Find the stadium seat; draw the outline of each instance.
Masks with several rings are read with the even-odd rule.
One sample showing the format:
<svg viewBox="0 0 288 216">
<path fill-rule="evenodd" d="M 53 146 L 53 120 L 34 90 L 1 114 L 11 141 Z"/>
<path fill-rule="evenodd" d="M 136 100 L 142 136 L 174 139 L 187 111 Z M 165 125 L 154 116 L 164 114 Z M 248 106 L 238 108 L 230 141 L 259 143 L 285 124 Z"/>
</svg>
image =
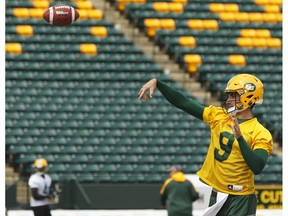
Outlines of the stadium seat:
<svg viewBox="0 0 288 216">
<path fill-rule="evenodd" d="M 74 172 L 72 173 L 78 172 L 82 172 L 83 170 L 82 166 L 80 165 L 82 164 L 70 164 L 66 166 L 66 168 L 68 171 L 69 172 Z"/>
<path fill-rule="evenodd" d="M 76 178 L 80 183 L 87 182 L 89 183 L 94 182 L 96 177 L 92 174 L 90 173 L 83 173 L 76 175 Z"/>
<path fill-rule="evenodd" d="M 54 164 L 50 162 L 49 165 L 49 172 L 54 173 L 63 173 L 67 171 L 66 166 L 64 164 L 56 163 Z"/>
<path fill-rule="evenodd" d="M 126 184 L 129 180 L 129 178 L 127 174 L 123 173 L 113 173 L 111 176 L 111 182 L 115 182 L 119 183 L 126 182 Z"/>
</svg>

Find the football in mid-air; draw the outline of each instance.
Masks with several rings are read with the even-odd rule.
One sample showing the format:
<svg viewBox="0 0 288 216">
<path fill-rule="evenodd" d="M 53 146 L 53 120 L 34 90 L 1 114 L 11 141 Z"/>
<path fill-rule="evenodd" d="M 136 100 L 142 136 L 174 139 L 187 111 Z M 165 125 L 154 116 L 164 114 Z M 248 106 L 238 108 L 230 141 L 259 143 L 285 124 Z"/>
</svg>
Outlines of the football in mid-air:
<svg viewBox="0 0 288 216">
<path fill-rule="evenodd" d="M 70 6 L 62 4 L 58 5 L 56 5 L 51 7 L 44 12 L 43 15 L 44 20 L 51 25 L 56 26 L 66 26 L 70 25 L 76 21 L 79 17 L 79 14 L 77 10 Z"/>
</svg>

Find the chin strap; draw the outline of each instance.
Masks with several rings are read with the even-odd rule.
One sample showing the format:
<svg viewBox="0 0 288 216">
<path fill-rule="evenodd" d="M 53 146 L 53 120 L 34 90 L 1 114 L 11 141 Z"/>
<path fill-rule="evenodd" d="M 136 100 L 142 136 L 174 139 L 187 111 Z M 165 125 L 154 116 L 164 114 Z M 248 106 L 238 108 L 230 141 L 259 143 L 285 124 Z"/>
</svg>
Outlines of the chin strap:
<svg viewBox="0 0 288 216">
<path fill-rule="evenodd" d="M 235 116 L 236 114 L 245 110 L 248 108 L 250 107 L 248 107 L 244 109 L 239 110 L 236 106 L 232 106 L 234 107 L 231 107 L 227 109 L 227 113 L 232 116 Z"/>
<path fill-rule="evenodd" d="M 232 116 L 235 116 L 237 112 L 238 113 L 239 112 L 238 108 L 235 106 L 233 107 L 231 107 L 227 109 L 228 114 Z"/>
</svg>

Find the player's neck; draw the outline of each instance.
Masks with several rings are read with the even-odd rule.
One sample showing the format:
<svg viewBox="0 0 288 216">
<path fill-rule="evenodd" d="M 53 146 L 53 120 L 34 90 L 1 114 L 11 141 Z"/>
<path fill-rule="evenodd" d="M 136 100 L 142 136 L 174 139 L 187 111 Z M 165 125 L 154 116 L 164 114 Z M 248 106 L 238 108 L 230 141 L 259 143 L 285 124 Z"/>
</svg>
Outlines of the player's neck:
<svg viewBox="0 0 288 216">
<path fill-rule="evenodd" d="M 246 119 L 250 119 L 254 117 L 254 115 L 252 111 L 253 110 L 249 108 L 241 112 L 238 112 L 236 115 L 237 119 L 241 119 L 245 120 Z"/>
</svg>

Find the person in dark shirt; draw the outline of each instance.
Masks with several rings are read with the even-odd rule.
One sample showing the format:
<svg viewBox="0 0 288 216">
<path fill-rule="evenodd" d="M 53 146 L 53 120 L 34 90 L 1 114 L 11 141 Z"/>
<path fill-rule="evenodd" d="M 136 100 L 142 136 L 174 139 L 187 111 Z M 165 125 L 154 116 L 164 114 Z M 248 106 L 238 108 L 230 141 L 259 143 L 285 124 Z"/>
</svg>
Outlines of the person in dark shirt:
<svg viewBox="0 0 288 216">
<path fill-rule="evenodd" d="M 199 198 L 199 193 L 195 189 L 191 181 L 186 178 L 183 171 L 179 165 L 174 165 L 169 170 L 170 174 L 170 178 L 165 181 L 160 191 L 161 204 L 166 207 L 169 216 L 192 216 L 193 206 L 192 208 L 192 203 Z"/>
</svg>

